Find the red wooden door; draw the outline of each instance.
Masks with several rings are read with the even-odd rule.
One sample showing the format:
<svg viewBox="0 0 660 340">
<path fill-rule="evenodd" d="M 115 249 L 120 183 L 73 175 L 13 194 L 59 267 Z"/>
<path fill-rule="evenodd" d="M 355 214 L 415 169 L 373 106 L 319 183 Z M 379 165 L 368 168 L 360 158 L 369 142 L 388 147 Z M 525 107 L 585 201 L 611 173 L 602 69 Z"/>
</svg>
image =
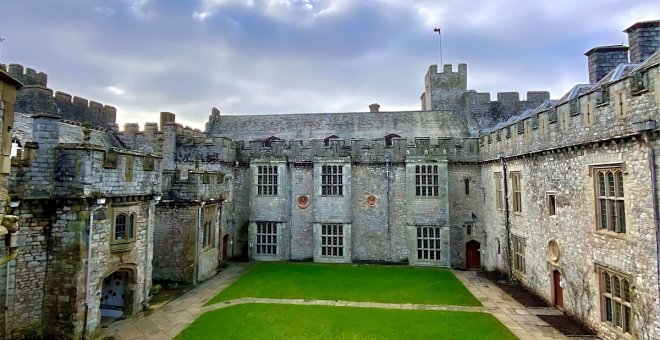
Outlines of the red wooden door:
<svg viewBox="0 0 660 340">
<path fill-rule="evenodd" d="M 480 243 L 474 240 L 471 240 L 466 245 L 466 264 L 469 269 L 481 269 L 480 252 Z"/>
<path fill-rule="evenodd" d="M 223 237 L 222 256 L 222 261 L 223 261 L 227 260 L 228 244 L 228 235 L 226 235 Z"/>
<path fill-rule="evenodd" d="M 563 308 L 563 289 L 561 286 L 561 274 L 556 270 L 554 271 L 553 272 L 553 276 L 554 298 L 554 305 L 558 307 Z"/>
</svg>

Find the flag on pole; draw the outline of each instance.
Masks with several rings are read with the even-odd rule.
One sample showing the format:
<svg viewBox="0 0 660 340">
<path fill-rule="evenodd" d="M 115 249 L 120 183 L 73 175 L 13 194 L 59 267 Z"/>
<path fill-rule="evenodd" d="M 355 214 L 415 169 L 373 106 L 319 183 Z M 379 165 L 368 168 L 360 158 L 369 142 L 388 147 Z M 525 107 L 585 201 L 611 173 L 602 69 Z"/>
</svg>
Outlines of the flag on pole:
<svg viewBox="0 0 660 340">
<path fill-rule="evenodd" d="M 438 32 L 438 34 L 441 30 L 440 27 L 436 27 L 434 30 L 434 32 Z"/>
</svg>

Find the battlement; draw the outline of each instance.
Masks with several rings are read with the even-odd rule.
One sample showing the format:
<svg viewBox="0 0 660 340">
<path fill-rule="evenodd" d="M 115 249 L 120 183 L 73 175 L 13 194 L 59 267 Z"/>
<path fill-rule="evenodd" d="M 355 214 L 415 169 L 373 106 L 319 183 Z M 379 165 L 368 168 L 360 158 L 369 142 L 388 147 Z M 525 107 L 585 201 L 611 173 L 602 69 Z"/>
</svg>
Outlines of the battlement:
<svg viewBox="0 0 660 340">
<path fill-rule="evenodd" d="M 46 87 L 47 85 L 47 74 L 42 72 L 38 72 L 31 68 L 24 68 L 24 66 L 20 64 L 9 64 L 8 68 L 6 64 L 0 64 L 0 68 L 7 72 L 15 78 L 25 85 L 34 85 Z"/>
<path fill-rule="evenodd" d="M 660 105 L 658 92 L 660 87 L 657 70 L 660 64 L 660 53 L 657 53 L 643 63 L 625 68 L 606 82 L 600 82 L 596 84 L 578 84 L 559 100 L 548 100 L 536 108 L 523 110 L 496 125 L 482 131 L 480 141 L 483 160 L 493 159 L 502 154 L 509 156 L 518 155 L 574 145 L 583 145 L 594 141 L 594 135 L 599 136 L 599 141 L 639 134 L 637 123 L 650 126 L 652 130 L 657 131 L 658 120 L 656 111 L 647 108 Z"/>
<path fill-rule="evenodd" d="M 421 97 L 422 105 L 422 110 L 460 110 L 460 98 L 467 89 L 467 64 L 458 64 L 458 71 L 454 72 L 451 64 L 444 64 L 442 73 L 438 73 L 438 65 L 432 65 L 430 66 L 425 76 L 425 85 L 424 92 Z"/>
<path fill-rule="evenodd" d="M 216 171 L 212 172 L 195 170 L 177 170 L 173 171 L 163 171 L 163 185 L 162 187 L 165 200 L 185 201 L 193 201 L 220 200 L 225 197 L 228 190 L 225 184 L 224 178 L 224 174 Z"/>
<path fill-rule="evenodd" d="M 505 121 L 513 115 L 527 109 L 534 109 L 550 98 L 549 92 L 545 91 L 528 91 L 526 95 L 526 99 L 521 101 L 520 96 L 518 92 L 500 92 L 496 93 L 497 101 L 491 101 L 490 93 L 481 93 L 470 90 L 465 93 L 463 97 L 464 108 L 471 125 L 480 128 L 493 125 L 499 121 Z"/>
<path fill-rule="evenodd" d="M 437 160 L 460 161 L 477 161 L 479 157 L 478 138 L 417 137 L 411 141 L 401 137 L 393 137 L 380 139 L 367 140 L 359 138 L 353 138 L 349 140 L 339 139 L 315 139 L 286 141 L 282 140 L 271 140 L 267 145 L 262 141 L 237 141 L 237 159 L 242 163 L 247 163 L 254 160 L 280 159 L 284 158 L 296 162 L 310 162 L 322 158 L 340 158 L 351 157 L 353 162 L 360 163 L 404 162 L 412 157 L 430 157 Z"/>
<path fill-rule="evenodd" d="M 56 91 L 54 97 L 58 110 L 58 114 L 67 119 L 83 122 L 89 122 L 97 126 L 106 127 L 110 125 L 114 125 L 116 121 L 116 109 L 114 106 L 106 105 L 95 101 L 91 101 L 85 98 L 74 96 L 64 92 Z"/>
</svg>

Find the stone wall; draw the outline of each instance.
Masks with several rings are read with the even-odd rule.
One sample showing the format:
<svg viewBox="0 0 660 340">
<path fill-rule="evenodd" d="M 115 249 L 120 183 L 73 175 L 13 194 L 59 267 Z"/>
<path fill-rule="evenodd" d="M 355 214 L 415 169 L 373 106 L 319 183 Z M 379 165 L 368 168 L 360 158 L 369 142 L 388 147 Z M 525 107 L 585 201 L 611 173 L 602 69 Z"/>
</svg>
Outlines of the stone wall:
<svg viewBox="0 0 660 340">
<path fill-rule="evenodd" d="M 525 239 L 525 272 L 514 271 L 514 276 L 545 299 L 552 301 L 555 295 L 551 276 L 553 271 L 559 271 L 564 281 L 563 300 L 565 310 L 569 313 L 581 315 L 599 331 L 601 336 L 608 339 L 621 338 L 621 331 L 602 321 L 599 268 L 605 268 L 628 278 L 643 299 L 658 299 L 658 261 L 655 235 L 657 231 L 653 216 L 653 202 L 660 198 L 652 194 L 650 180 L 649 148 L 658 151 L 660 144 L 657 127 L 660 101 L 656 62 L 651 61 L 640 66 L 626 77 L 578 95 L 573 99 L 558 102 L 555 106 L 538 112 L 538 116 L 525 116 L 489 131 L 483 136 L 481 178 L 485 199 L 480 220 L 484 221 L 486 236 L 482 249 L 485 253 L 483 264 L 487 269 L 508 270 L 507 241 L 504 209 L 496 208 L 496 173 L 504 175 L 504 164 L 509 172 L 520 172 L 522 185 L 522 211 L 510 213 L 511 235 Z M 599 165 L 619 167 L 623 172 L 626 233 L 601 230 L 597 226 L 596 196 L 597 184 L 592 170 Z M 645 89 L 633 91 L 630 79 L 639 71 L 645 78 Z M 651 339 L 660 335 L 659 308 L 656 301 L 656 313 L 651 325 Z M 503 176 L 509 188 L 509 206 L 512 207 L 512 185 L 510 176 Z M 559 256 L 550 255 L 550 241 L 558 244 Z M 549 195 L 555 195 L 555 214 L 551 215 Z M 597 101 L 604 94 L 605 100 Z M 660 164 L 656 155 L 656 167 Z"/>
<path fill-rule="evenodd" d="M 154 248 L 153 275 L 154 279 L 191 282 L 194 273 L 194 269 L 193 265 L 195 253 L 195 240 L 198 216 L 198 205 L 186 204 L 178 204 L 175 202 L 161 202 L 156 207 L 156 225 L 154 233 L 154 244 L 159 245 Z"/>
<path fill-rule="evenodd" d="M 412 138 L 420 136 L 445 137 L 463 137 L 466 132 L 466 125 L 464 119 L 450 111 L 438 111 L 380 112 L 337 113 L 327 114 L 323 113 L 267 115 L 239 115 L 233 116 L 221 115 L 217 130 L 211 131 L 212 135 L 219 135 L 235 140 L 261 140 L 273 136 L 286 140 L 306 140 L 312 138 L 318 138 L 323 139 L 332 135 L 336 135 L 343 139 L 358 138 L 370 139 L 383 138 L 388 134 L 392 134 Z"/>
</svg>

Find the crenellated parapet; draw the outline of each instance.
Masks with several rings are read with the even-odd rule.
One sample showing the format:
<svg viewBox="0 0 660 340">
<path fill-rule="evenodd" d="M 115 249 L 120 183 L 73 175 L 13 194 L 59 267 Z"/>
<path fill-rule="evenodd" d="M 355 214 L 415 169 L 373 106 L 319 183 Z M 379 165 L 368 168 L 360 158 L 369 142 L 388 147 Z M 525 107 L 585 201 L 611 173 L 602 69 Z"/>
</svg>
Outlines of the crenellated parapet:
<svg viewBox="0 0 660 340">
<path fill-rule="evenodd" d="M 262 141 L 237 141 L 237 160 L 241 163 L 248 163 L 253 160 L 286 159 L 298 163 L 306 163 L 325 158 L 330 159 L 350 157 L 353 163 L 368 163 L 380 164 L 388 162 L 397 163 L 405 162 L 408 158 L 429 156 L 435 159 L 445 159 L 451 162 L 475 162 L 479 160 L 479 147 L 477 138 L 452 138 L 444 137 L 438 138 L 420 137 L 410 141 L 405 138 L 397 137 L 386 139 L 367 140 L 358 138 L 354 138 L 347 141 L 342 139 L 312 139 L 305 141 L 295 141 L 273 140 L 266 144 Z"/>
<path fill-rule="evenodd" d="M 225 175 L 220 172 L 214 172 L 195 170 L 187 170 L 181 171 L 178 170 L 174 171 L 163 171 L 163 199 L 180 202 L 220 200 L 226 197 L 228 189 L 225 183 Z"/>
<path fill-rule="evenodd" d="M 642 130 L 656 135 L 660 124 L 658 108 L 660 104 L 660 82 L 658 78 L 658 70 L 660 66 L 660 51 L 656 53 L 642 64 L 621 64 L 596 84 L 581 84 L 574 87 L 559 100 L 547 101 L 535 109 L 528 109 L 490 128 L 481 131 L 480 145 L 484 160 L 495 159 L 502 155 L 507 157 L 547 151 L 567 147 L 584 147 L 593 143 L 637 137 Z"/>
<path fill-rule="evenodd" d="M 38 72 L 31 68 L 24 69 L 23 65 L 15 64 L 10 64 L 7 69 L 10 74 L 21 81 L 25 85 L 17 93 L 15 108 L 15 112 L 30 114 L 49 114 L 58 115 L 65 119 L 83 123 L 87 122 L 99 127 L 106 127 L 114 125 L 116 121 L 116 108 L 112 106 L 103 104 L 80 97 L 71 95 L 60 91 L 55 92 L 51 89 L 47 87 L 47 75 L 42 72 Z M 4 65 L 0 65 L 4 69 Z"/>
<path fill-rule="evenodd" d="M 471 126 L 481 128 L 489 126 L 493 126 L 496 122 L 505 121 L 515 114 L 524 110 L 537 108 L 545 101 L 550 99 L 550 94 L 546 91 L 528 91 L 525 100 L 520 100 L 520 96 L 518 92 L 497 92 L 497 100 L 491 101 L 490 93 L 484 93 L 471 90 L 463 94 L 463 100 L 464 110 L 467 116 Z"/>
<path fill-rule="evenodd" d="M 8 68 L 6 64 L 0 64 L 0 68 L 6 71 L 15 78 L 25 85 L 35 85 L 45 87 L 47 87 L 47 75 L 43 72 L 38 72 L 30 67 L 26 68 L 20 64 L 9 64 Z"/>
<path fill-rule="evenodd" d="M 457 72 L 454 72 L 451 64 L 445 64 L 442 72 L 438 72 L 438 65 L 432 65 L 430 66 L 425 76 L 425 87 L 421 99 L 422 105 L 421 109 L 424 111 L 431 110 L 459 110 L 461 106 L 461 97 L 467 90 L 467 64 L 458 64 Z"/>
</svg>

